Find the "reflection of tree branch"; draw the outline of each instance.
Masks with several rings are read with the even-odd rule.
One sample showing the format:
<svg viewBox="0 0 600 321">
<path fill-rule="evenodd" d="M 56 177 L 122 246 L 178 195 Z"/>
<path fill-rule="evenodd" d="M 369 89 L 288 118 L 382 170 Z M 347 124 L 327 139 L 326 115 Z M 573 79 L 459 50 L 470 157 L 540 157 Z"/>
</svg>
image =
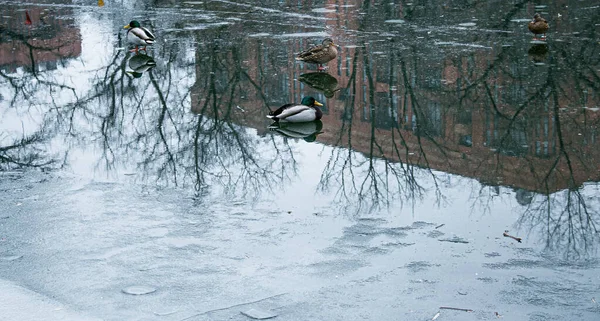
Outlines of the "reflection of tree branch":
<svg viewBox="0 0 600 321">
<path fill-rule="evenodd" d="M 411 106 L 417 119 L 417 128 L 419 131 L 417 138 L 420 154 L 423 158 L 426 165 L 426 169 L 430 174 L 433 179 L 436 191 L 438 202 L 442 197 L 441 190 L 436 176 L 433 172 L 427 157 L 427 152 L 423 149 L 422 134 L 425 134 L 425 137 L 436 146 L 441 153 L 445 156 L 447 161 L 449 158 L 445 151 L 445 147 L 437 142 L 435 138 L 431 137 L 428 131 L 421 132 L 419 128 L 423 127 L 425 121 L 415 93 L 410 83 L 405 62 L 402 59 L 400 63 L 403 79 L 403 83 L 411 99 Z"/>
<path fill-rule="evenodd" d="M 35 133 L 14 142 L 10 145 L 4 146 L 0 146 L 0 169 L 4 168 L 8 168 L 12 166 L 23 167 L 44 168 L 53 164 L 54 160 L 45 158 L 35 146 L 37 144 L 43 143 L 45 141 L 45 137 L 40 133 Z"/>
<path fill-rule="evenodd" d="M 546 84 L 535 95 L 542 99 L 546 98 L 547 103 L 551 105 L 552 119 L 558 145 L 558 153 L 541 179 L 541 184 L 548 194 L 541 197 L 537 204 L 528 206 L 518 223 L 522 225 L 528 224 L 531 229 L 538 228 L 538 230 L 546 235 L 546 249 L 561 252 L 568 259 L 577 259 L 586 257 L 594 252 L 600 240 L 598 236 L 598 227 L 600 223 L 600 217 L 597 210 L 590 210 L 591 207 L 600 208 L 597 197 L 586 197 L 583 193 L 585 187 L 578 187 L 572 155 L 578 157 L 586 152 L 576 150 L 572 144 L 568 146 L 565 142 L 565 130 L 561 116 L 561 97 L 569 97 L 567 92 L 563 92 L 560 86 L 560 82 L 565 79 L 565 74 L 561 71 L 561 76 L 557 78 L 557 70 L 561 69 L 559 65 L 551 64 L 547 71 Z M 567 189 L 558 192 L 552 193 L 551 181 L 553 176 L 563 175 L 566 171 Z M 580 170 L 586 170 L 588 162 L 583 159 L 579 159 Z M 550 95 L 542 98 L 541 92 L 545 92 L 546 87 L 550 89 Z M 577 119 L 564 118 L 577 126 Z M 580 68 L 569 68 L 577 75 Z M 560 164 L 564 162 L 566 166 L 565 172 Z M 579 75 L 570 79 L 582 78 Z M 584 90 L 579 88 L 578 92 Z"/>
<path fill-rule="evenodd" d="M 169 144 L 166 139 L 164 130 L 163 125 L 164 127 L 165 116 L 169 113 L 167 103 L 161 89 L 153 75 L 152 71 L 148 71 L 151 83 L 154 87 L 158 95 L 159 100 L 161 109 L 159 115 L 157 122 L 157 127 L 159 135 L 165 149 L 167 156 L 167 161 L 171 164 L 171 168 L 173 172 L 173 176 L 174 184 L 177 185 L 177 168 L 173 154 L 170 149 Z M 178 134 L 177 129 L 175 127 L 175 133 Z M 168 77 L 170 86 L 170 77 Z M 178 135 L 180 141 L 181 137 Z M 159 172 L 159 178 L 161 173 Z M 169 86 L 166 87 L 169 88 Z"/>
</svg>

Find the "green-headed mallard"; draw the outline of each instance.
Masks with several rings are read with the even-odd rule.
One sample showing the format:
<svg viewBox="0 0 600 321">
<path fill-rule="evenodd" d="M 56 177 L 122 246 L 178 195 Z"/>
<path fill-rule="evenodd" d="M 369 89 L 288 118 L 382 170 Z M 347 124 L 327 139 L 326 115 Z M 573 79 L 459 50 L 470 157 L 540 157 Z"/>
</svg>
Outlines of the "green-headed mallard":
<svg viewBox="0 0 600 321">
<path fill-rule="evenodd" d="M 322 42 L 322 44 L 310 48 L 297 54 L 296 60 L 311 63 L 318 64 L 318 70 L 324 70 L 325 67 L 320 66 L 336 58 L 338 53 L 336 46 L 331 38 L 325 38 Z"/>
<path fill-rule="evenodd" d="M 137 52 L 138 46 L 144 46 L 144 50 L 147 45 L 152 45 L 155 41 L 156 37 L 151 31 L 146 28 L 142 27 L 138 21 L 132 20 L 128 25 L 124 26 L 124 29 L 128 29 L 126 38 L 129 43 L 135 45 L 135 49 Z"/>
<path fill-rule="evenodd" d="M 324 106 L 313 98 L 314 97 L 307 96 L 302 99 L 301 104 L 287 104 L 280 107 L 276 110 L 269 113 L 267 117 L 275 121 L 290 122 L 298 123 L 303 122 L 309 122 L 321 119 L 323 113 L 317 106 Z"/>
<path fill-rule="evenodd" d="M 533 34 L 534 32 L 534 40 L 537 40 L 537 36 L 540 34 L 542 35 L 541 40 L 545 40 L 546 36 L 546 32 L 548 31 L 549 27 L 549 25 L 546 19 L 542 18 L 540 14 L 536 13 L 533 18 L 533 20 L 528 23 L 528 28 Z"/>
</svg>

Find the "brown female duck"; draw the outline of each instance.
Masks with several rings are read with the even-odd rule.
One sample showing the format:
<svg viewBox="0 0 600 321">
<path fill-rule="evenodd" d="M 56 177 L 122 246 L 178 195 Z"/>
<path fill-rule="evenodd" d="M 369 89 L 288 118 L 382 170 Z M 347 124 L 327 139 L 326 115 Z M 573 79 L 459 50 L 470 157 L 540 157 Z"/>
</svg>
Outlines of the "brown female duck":
<svg viewBox="0 0 600 321">
<path fill-rule="evenodd" d="M 536 13 L 533 18 L 533 20 L 528 23 L 528 28 L 533 34 L 534 32 L 534 40 L 538 40 L 537 36 L 541 34 L 542 36 L 540 40 L 545 40 L 546 38 L 546 33 L 549 29 L 549 25 L 546 19 L 542 18 L 540 14 Z"/>
<path fill-rule="evenodd" d="M 318 65 L 318 70 L 323 70 L 327 69 L 321 65 L 324 64 L 336 58 L 338 53 L 336 46 L 331 38 L 325 38 L 322 42 L 322 44 L 310 48 L 297 54 L 296 60 L 316 64 Z"/>
</svg>

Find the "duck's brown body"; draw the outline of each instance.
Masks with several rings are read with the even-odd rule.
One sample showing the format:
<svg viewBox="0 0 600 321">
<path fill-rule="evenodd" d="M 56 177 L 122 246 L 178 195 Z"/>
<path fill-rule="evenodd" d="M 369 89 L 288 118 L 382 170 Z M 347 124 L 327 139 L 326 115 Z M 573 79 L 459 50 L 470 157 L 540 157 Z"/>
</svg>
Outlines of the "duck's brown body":
<svg viewBox="0 0 600 321">
<path fill-rule="evenodd" d="M 319 69 L 321 69 L 321 64 L 324 64 L 336 58 L 338 53 L 336 46 L 330 38 L 326 38 L 321 44 L 310 48 L 297 54 L 296 60 L 312 63 L 319 65 Z"/>
<path fill-rule="evenodd" d="M 549 25 L 546 19 L 542 18 L 539 14 L 536 13 L 533 18 L 533 20 L 529 22 L 528 27 L 528 28 L 535 36 L 533 37 L 537 37 L 537 35 L 543 35 L 542 38 L 545 38 L 545 34 L 549 29 Z"/>
</svg>

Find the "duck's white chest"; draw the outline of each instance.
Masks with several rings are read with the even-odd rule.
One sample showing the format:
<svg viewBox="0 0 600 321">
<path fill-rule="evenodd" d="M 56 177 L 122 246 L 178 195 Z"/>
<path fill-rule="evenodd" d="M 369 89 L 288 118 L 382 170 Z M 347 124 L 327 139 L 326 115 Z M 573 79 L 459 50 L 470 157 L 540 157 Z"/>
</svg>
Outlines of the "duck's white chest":
<svg viewBox="0 0 600 321">
<path fill-rule="evenodd" d="M 126 39 L 128 43 L 135 45 L 141 46 L 145 46 L 148 44 L 142 39 L 141 39 L 134 34 L 133 32 L 129 31 L 127 34 Z"/>
</svg>

